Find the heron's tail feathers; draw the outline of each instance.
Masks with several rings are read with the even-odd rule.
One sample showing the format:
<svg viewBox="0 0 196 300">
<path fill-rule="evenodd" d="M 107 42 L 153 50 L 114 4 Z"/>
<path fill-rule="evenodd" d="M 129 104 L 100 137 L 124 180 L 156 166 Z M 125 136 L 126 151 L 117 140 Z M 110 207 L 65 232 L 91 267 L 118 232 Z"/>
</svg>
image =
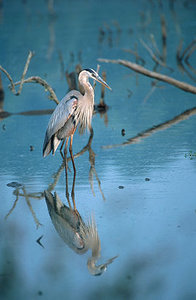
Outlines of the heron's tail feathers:
<svg viewBox="0 0 196 300">
<path fill-rule="evenodd" d="M 53 135 L 48 141 L 47 136 L 45 138 L 43 148 L 43 157 L 45 157 L 49 155 L 52 150 L 52 152 L 53 156 L 54 155 L 61 141 L 62 140 L 60 140 L 55 136 L 57 135 Z"/>
<path fill-rule="evenodd" d="M 45 157 L 49 155 L 52 149 L 51 142 L 51 140 L 49 140 L 48 143 L 44 143 L 46 142 L 44 140 L 43 151 L 43 157 Z"/>
</svg>

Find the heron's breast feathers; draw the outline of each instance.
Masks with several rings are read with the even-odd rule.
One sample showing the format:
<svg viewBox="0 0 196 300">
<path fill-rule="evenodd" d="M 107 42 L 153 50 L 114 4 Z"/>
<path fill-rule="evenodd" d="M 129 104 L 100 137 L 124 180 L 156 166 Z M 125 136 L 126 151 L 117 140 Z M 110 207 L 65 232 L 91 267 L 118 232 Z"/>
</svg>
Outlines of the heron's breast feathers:
<svg viewBox="0 0 196 300">
<path fill-rule="evenodd" d="M 92 115 L 93 115 L 94 104 L 92 103 L 82 101 L 78 101 L 78 103 L 76 108 L 74 111 L 74 119 L 76 123 L 76 126 L 79 125 L 79 132 L 82 133 L 83 133 L 86 128 L 88 128 L 88 130 L 91 126 Z"/>
</svg>

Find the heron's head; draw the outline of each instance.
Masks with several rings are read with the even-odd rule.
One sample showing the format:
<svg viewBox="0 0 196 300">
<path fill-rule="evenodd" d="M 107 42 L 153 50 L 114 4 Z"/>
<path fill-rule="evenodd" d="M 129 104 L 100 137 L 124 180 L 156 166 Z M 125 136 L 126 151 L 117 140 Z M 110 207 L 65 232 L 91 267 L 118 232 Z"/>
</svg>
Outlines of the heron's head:
<svg viewBox="0 0 196 300">
<path fill-rule="evenodd" d="M 96 71 L 90 68 L 88 69 L 84 69 L 82 72 L 81 70 L 80 77 L 81 75 L 85 77 L 86 75 L 86 78 L 91 78 L 97 81 L 107 88 L 111 90 L 112 90 L 108 84 L 100 77 Z"/>
</svg>

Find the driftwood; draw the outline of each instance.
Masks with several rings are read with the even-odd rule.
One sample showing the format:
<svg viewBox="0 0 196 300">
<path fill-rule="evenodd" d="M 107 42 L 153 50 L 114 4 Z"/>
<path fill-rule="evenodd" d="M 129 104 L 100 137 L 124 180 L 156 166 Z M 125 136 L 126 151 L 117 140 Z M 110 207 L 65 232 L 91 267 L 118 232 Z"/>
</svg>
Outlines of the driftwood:
<svg viewBox="0 0 196 300">
<path fill-rule="evenodd" d="M 129 68 L 137 72 L 149 77 L 154 78 L 161 81 L 165 82 L 183 90 L 191 93 L 196 94 L 196 87 L 187 83 L 177 80 L 173 78 L 160 73 L 151 71 L 135 63 L 125 60 L 119 59 L 115 60 L 109 59 L 99 58 L 98 61 L 108 63 L 119 64 Z"/>
</svg>

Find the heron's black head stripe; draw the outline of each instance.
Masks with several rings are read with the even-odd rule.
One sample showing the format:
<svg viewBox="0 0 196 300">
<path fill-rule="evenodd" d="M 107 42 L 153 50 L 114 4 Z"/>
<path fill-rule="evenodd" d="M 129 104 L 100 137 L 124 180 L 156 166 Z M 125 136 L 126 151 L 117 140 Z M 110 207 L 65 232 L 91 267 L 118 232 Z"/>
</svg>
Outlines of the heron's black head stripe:
<svg viewBox="0 0 196 300">
<path fill-rule="evenodd" d="M 96 72 L 92 69 L 87 69 L 89 68 L 83 70 L 90 72 L 88 73 L 94 74 Z"/>
</svg>

